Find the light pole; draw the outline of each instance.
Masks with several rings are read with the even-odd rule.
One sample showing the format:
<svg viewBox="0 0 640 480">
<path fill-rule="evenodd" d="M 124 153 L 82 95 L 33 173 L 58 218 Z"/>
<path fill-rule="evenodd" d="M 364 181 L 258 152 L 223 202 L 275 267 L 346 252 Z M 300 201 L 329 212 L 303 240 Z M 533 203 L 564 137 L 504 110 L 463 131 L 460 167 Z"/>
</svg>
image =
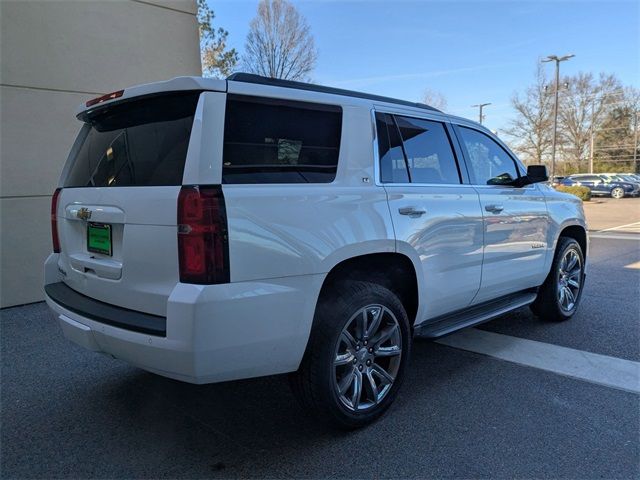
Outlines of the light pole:
<svg viewBox="0 0 640 480">
<path fill-rule="evenodd" d="M 480 104 L 472 105 L 473 108 L 478 107 L 479 109 L 479 123 L 482 124 L 483 120 L 483 107 L 490 105 L 492 104 L 490 103 L 484 103 Z"/>
<path fill-rule="evenodd" d="M 557 128 L 558 106 L 558 97 L 560 76 L 559 71 L 560 62 L 565 61 L 575 56 L 574 54 L 570 54 L 559 57 L 556 55 L 551 55 L 542 60 L 542 62 L 549 62 L 554 61 L 556 66 L 555 75 L 555 91 L 554 114 L 554 121 L 552 143 L 552 152 L 551 175 L 551 179 L 553 180 L 555 176 L 555 160 L 556 146 Z"/>
</svg>

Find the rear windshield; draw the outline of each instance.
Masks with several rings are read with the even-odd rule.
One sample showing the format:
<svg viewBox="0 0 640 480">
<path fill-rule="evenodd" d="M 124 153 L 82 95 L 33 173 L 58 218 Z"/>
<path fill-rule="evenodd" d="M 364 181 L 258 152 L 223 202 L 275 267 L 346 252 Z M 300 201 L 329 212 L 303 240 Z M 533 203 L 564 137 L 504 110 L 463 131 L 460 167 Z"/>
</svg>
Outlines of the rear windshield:
<svg viewBox="0 0 640 480">
<path fill-rule="evenodd" d="M 200 92 L 175 93 L 132 101 L 98 110 L 96 114 L 86 119 L 90 129 L 81 146 L 63 187 L 112 187 L 135 186 L 164 186 L 181 184 L 193 119 Z"/>
<path fill-rule="evenodd" d="M 338 161 L 342 120 L 342 110 L 338 106 L 292 101 L 234 95 L 228 95 L 226 110 L 223 157 L 223 184 L 299 183 L 328 183 L 334 181 Z"/>
</svg>

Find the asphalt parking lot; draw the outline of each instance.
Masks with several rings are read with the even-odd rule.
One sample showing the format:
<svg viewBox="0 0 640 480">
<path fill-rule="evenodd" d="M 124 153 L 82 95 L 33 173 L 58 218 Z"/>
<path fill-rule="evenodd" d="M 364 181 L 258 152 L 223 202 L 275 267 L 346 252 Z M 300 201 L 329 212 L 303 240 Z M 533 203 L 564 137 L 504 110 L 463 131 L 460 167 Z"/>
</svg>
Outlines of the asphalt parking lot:
<svg viewBox="0 0 640 480">
<path fill-rule="evenodd" d="M 351 433 L 334 432 L 312 421 L 298 408 L 283 376 L 202 386 L 188 385 L 149 374 L 112 359 L 88 352 L 67 342 L 43 303 L 1 310 L 2 369 L 1 382 L 1 469 L 3 478 L 191 478 L 284 477 L 307 478 L 435 477 L 440 478 L 640 478 L 640 395 L 636 391 L 602 384 L 590 376 L 557 374 L 552 363 L 578 358 L 622 359 L 625 366 L 638 369 L 640 358 L 640 236 L 640 199 L 624 199 L 615 203 L 607 201 L 586 205 L 592 235 L 587 285 L 579 311 L 571 321 L 563 323 L 541 323 L 525 308 L 486 324 L 471 334 L 496 333 L 505 341 L 535 340 L 531 345 L 568 347 L 560 357 L 544 359 L 550 368 L 538 368 L 527 361 L 503 361 L 500 353 L 486 354 L 426 341 L 415 341 L 412 362 L 402 392 L 390 412 L 373 426 Z"/>
</svg>

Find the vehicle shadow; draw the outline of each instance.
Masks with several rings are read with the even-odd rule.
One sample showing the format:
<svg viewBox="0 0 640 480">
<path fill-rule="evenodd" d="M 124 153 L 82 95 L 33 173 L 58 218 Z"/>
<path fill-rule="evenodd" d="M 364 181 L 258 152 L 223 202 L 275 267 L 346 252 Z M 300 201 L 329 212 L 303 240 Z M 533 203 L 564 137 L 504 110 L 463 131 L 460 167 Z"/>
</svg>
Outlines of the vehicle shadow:
<svg viewBox="0 0 640 480">
<path fill-rule="evenodd" d="M 303 464 L 306 456 L 323 451 L 331 452 L 357 441 L 371 442 L 371 429 L 375 429 L 377 438 L 385 438 L 403 443 L 400 438 L 416 428 L 411 419 L 416 409 L 424 410 L 429 407 L 427 398 L 437 391 L 447 398 L 447 379 L 456 370 L 477 366 L 477 361 L 452 349 L 429 342 L 414 342 L 412 360 L 404 386 L 390 411 L 376 423 L 366 428 L 351 432 L 337 430 L 310 417 L 299 405 L 289 388 L 287 376 L 283 375 L 208 385 L 190 385 L 131 368 L 121 369 L 128 373 L 92 386 L 90 395 L 83 407 L 94 425 L 108 437 L 127 435 L 127 442 L 140 446 L 135 455 L 145 459 L 139 463 L 154 465 L 152 458 L 181 458 L 180 464 L 190 465 L 189 470 L 176 475 L 196 476 L 207 473 L 212 474 L 246 476 L 275 474 L 282 465 L 277 464 L 279 458 L 286 457 L 292 462 Z M 342 466 L 335 465 L 337 475 L 344 474 L 344 462 L 349 460 L 342 459 Z M 418 430 L 429 429 L 429 424 L 422 424 Z M 164 475 L 154 468 L 152 475 Z M 451 358 L 443 361 L 443 355 Z"/>
</svg>

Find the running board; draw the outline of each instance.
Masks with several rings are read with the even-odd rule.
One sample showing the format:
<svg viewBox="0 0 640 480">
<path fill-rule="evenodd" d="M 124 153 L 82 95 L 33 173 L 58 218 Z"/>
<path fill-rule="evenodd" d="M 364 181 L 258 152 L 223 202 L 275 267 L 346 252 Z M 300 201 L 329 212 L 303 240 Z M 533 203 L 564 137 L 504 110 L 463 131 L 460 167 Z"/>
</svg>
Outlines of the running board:
<svg viewBox="0 0 640 480">
<path fill-rule="evenodd" d="M 474 326 L 488 321 L 496 317 L 521 307 L 531 304 L 535 299 L 538 294 L 534 291 L 528 290 L 513 294 L 460 310 L 428 320 L 415 327 L 415 336 L 425 338 L 434 339 L 442 337 L 464 328 Z"/>
</svg>

